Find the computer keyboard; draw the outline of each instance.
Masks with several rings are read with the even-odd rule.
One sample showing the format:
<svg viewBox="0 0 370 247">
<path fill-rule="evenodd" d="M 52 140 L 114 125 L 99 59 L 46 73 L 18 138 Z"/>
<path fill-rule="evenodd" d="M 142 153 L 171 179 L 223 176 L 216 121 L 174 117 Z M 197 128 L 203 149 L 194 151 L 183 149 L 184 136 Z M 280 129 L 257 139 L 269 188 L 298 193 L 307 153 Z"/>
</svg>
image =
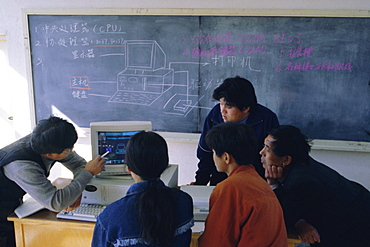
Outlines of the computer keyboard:
<svg viewBox="0 0 370 247">
<path fill-rule="evenodd" d="M 87 221 L 96 222 L 96 217 L 107 207 L 103 205 L 91 204 L 81 203 L 81 205 L 77 208 L 71 211 L 66 211 L 64 210 L 57 214 L 57 218 L 64 219 Z"/>
<path fill-rule="evenodd" d="M 117 91 L 115 95 L 109 100 L 109 102 L 124 103 L 136 104 L 141 105 L 151 105 L 153 102 L 155 100 L 161 96 L 161 94 L 157 93 L 139 92 L 121 91 Z"/>
</svg>

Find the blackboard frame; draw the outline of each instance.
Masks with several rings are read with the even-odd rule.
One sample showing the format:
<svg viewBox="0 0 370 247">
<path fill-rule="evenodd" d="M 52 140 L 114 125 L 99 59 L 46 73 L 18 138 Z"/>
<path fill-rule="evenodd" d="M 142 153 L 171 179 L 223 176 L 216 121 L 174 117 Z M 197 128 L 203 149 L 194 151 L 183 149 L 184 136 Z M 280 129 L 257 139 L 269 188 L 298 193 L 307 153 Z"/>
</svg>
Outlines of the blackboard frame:
<svg viewBox="0 0 370 247">
<path fill-rule="evenodd" d="M 199 16 L 264 16 L 287 17 L 342 17 L 344 18 L 349 17 L 370 18 L 370 10 L 282 10 L 260 9 L 22 9 L 24 20 L 24 35 L 26 50 L 28 52 L 27 57 L 27 76 L 31 91 L 30 94 L 30 99 L 32 122 L 33 127 L 36 123 L 35 99 L 33 89 L 30 40 L 28 17 L 30 15 L 150 15 Z M 352 143 L 361 143 L 356 141 Z"/>
</svg>

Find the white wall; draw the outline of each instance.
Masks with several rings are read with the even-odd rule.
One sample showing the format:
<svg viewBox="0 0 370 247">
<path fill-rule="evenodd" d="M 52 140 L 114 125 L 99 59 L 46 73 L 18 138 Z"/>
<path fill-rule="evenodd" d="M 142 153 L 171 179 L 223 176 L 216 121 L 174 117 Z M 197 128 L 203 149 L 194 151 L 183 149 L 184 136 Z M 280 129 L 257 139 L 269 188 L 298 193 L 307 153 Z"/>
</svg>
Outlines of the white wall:
<svg viewBox="0 0 370 247">
<path fill-rule="evenodd" d="M 22 9 L 40 9 L 47 8 L 52 9 L 77 8 L 207 8 L 230 9 L 270 9 L 277 10 L 284 9 L 327 10 L 370 10 L 370 0 L 329 0 L 325 1 L 319 0 L 258 0 L 202 0 L 159 0 L 155 1 L 145 0 L 107 0 L 103 1 L 91 0 L 82 0 L 78 1 L 72 0 L 57 1 L 49 0 L 0 0 L 0 34 L 4 34 L 7 42 L 6 46 L 8 57 L 6 66 L 0 66 L 1 75 L 7 74 L 7 78 L 1 77 L 0 90 L 4 90 L 4 85 L 10 85 L 7 89 L 8 93 L 11 97 L 11 106 L 0 105 L 1 110 L 7 107 L 6 114 L 0 114 L 0 118 L 6 118 L 13 116 L 13 125 L 15 129 L 14 138 L 8 136 L 9 142 L 29 133 L 32 129 L 34 124 L 32 106 L 32 87 L 27 79 L 27 61 L 28 51 L 25 47 L 24 30 L 25 30 L 23 18 Z M 365 185 L 370 190 L 370 182 L 368 178 L 370 165 L 370 152 L 321 151 L 313 150 L 313 156 L 338 170 L 344 175 Z M 171 137 L 169 141 L 170 157 L 172 163 L 180 164 L 180 185 L 193 181 L 197 161 L 195 156 L 197 137 L 192 137 L 189 141 L 174 141 Z M 88 134 L 81 130 L 79 144 L 75 147 L 85 158 L 89 159 L 91 155 Z M 57 167 L 53 174 L 58 175 L 64 171 Z M 2 135 L 2 142 L 7 142 Z M 0 126 L 1 130 L 5 126 Z"/>
</svg>

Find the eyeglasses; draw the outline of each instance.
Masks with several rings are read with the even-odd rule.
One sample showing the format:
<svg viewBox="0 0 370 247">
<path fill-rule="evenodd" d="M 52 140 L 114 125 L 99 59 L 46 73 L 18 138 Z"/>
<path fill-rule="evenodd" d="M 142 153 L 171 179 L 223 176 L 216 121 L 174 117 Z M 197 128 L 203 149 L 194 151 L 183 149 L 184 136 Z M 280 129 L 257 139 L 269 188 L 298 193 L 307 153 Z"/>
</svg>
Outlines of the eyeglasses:
<svg viewBox="0 0 370 247">
<path fill-rule="evenodd" d="M 62 152 L 68 154 L 72 152 L 73 150 L 73 148 L 68 148 L 70 149 L 66 149 Z"/>
</svg>

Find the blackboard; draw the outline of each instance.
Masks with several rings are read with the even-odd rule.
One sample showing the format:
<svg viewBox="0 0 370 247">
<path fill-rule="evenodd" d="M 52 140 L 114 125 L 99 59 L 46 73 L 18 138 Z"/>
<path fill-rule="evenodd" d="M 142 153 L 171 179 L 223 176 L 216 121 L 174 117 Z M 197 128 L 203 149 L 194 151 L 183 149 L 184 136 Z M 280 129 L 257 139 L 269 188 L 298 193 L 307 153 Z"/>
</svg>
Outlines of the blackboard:
<svg viewBox="0 0 370 247">
<path fill-rule="evenodd" d="M 211 99 L 212 91 L 226 78 L 238 75 L 249 79 L 254 85 L 259 103 L 268 107 L 277 114 L 281 124 L 291 124 L 300 128 L 309 138 L 337 140 L 370 141 L 370 18 L 348 17 L 229 16 L 155 15 L 61 15 L 29 14 L 28 27 L 36 121 L 53 114 L 65 116 L 81 127 L 88 127 L 91 121 L 152 120 L 154 130 L 176 132 L 197 133 L 201 131 L 205 117 L 216 102 Z"/>
</svg>

